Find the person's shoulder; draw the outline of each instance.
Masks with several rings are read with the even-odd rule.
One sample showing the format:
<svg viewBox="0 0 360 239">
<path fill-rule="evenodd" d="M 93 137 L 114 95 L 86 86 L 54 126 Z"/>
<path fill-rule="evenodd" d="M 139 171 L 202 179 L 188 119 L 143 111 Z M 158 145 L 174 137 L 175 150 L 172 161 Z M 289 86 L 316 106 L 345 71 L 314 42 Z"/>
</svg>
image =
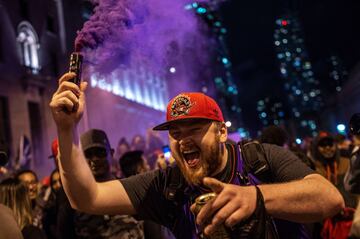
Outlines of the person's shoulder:
<svg viewBox="0 0 360 239">
<path fill-rule="evenodd" d="M 272 156 L 273 155 L 277 155 L 275 156 L 281 155 L 285 155 L 289 153 L 289 150 L 288 150 L 283 147 L 273 144 L 264 143 L 260 143 L 262 146 L 264 150 L 264 151 L 268 157 Z"/>
<path fill-rule="evenodd" d="M 290 149 L 280 146 L 274 144 L 262 143 L 261 144 L 266 152 L 272 154 L 276 154 L 293 155 L 295 156 Z"/>
<path fill-rule="evenodd" d="M 1 211 L 0 215 L 12 215 L 12 213 L 11 209 L 6 206 L 2 204 L 0 204 L 0 213 Z"/>
<path fill-rule="evenodd" d="M 299 157 L 294 154 L 290 149 L 276 145 L 272 144 L 263 143 L 262 145 L 263 147 L 268 160 L 272 161 L 273 160 L 279 161 L 288 160 L 299 160 Z"/>
<path fill-rule="evenodd" d="M 274 144 L 264 143 L 259 143 L 265 148 L 263 149 L 270 150 L 279 151 L 283 151 L 287 150 L 285 148 Z"/>
<path fill-rule="evenodd" d="M 14 219 L 15 222 L 15 217 L 13 211 L 8 207 L 2 204 L 0 204 L 0 219 L 1 219 L 0 221 L 4 222 L 5 221 L 9 221 Z"/>
<path fill-rule="evenodd" d="M 164 182 L 168 176 L 168 169 L 164 170 L 157 169 L 139 174 L 133 175 L 129 177 L 118 179 L 124 186 L 124 184 L 136 187 L 142 185 L 147 185 L 155 183 L 157 185 L 162 184 L 163 180 Z"/>
</svg>

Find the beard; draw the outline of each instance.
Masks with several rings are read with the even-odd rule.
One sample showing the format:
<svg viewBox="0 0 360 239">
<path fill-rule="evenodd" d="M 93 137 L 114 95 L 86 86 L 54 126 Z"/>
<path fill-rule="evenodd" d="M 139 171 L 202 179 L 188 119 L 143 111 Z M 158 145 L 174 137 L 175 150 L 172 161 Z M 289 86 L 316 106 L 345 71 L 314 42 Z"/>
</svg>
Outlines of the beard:
<svg viewBox="0 0 360 239">
<path fill-rule="evenodd" d="M 200 165 L 194 169 L 186 167 L 186 161 L 182 159 L 178 160 L 177 164 L 181 171 L 184 177 L 188 184 L 196 186 L 202 185 L 203 178 L 206 177 L 213 176 L 218 169 L 221 165 L 222 161 L 221 153 L 222 151 L 220 143 L 220 137 L 216 136 L 215 143 L 211 144 L 210 146 L 201 148 L 201 158 Z"/>
</svg>

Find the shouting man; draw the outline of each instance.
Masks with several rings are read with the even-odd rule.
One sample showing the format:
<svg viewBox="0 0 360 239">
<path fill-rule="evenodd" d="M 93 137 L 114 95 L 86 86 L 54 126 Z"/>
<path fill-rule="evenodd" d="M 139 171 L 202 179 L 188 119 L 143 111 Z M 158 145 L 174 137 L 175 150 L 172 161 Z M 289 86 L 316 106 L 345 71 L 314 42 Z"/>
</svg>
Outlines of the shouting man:
<svg viewBox="0 0 360 239">
<path fill-rule="evenodd" d="M 134 214 L 143 219 L 150 219 L 171 229 L 177 238 L 194 238 L 201 233 L 209 235 L 224 226 L 230 231 L 256 218 L 260 211 L 272 217 L 300 223 L 318 221 L 338 213 L 344 206 L 343 198 L 334 186 L 323 177 L 315 173 L 293 155 L 284 149 L 276 146 L 263 145 L 268 160 L 272 177 L 271 184 L 257 185 L 241 182 L 241 159 L 237 145 L 227 144 L 227 131 L 221 110 L 213 99 L 201 93 L 183 93 L 172 99 L 168 104 L 166 122 L 153 128 L 157 130 L 168 130 L 170 150 L 178 166 L 168 168 L 164 171 L 158 170 L 120 180 L 97 182 L 94 178 L 82 152 L 78 146 L 78 138 L 75 127 L 81 118 L 85 103 L 86 82 L 82 82 L 80 87 L 68 81 L 76 75 L 68 72 L 60 78 L 58 89 L 54 94 L 50 104 L 57 127 L 60 149 L 60 169 L 63 185 L 73 207 L 79 210 L 95 214 Z M 190 209 L 195 197 L 206 192 L 214 192 L 217 196 L 203 207 L 195 219 Z M 249 232 L 249 238 L 265 238 L 264 232 Z"/>
</svg>

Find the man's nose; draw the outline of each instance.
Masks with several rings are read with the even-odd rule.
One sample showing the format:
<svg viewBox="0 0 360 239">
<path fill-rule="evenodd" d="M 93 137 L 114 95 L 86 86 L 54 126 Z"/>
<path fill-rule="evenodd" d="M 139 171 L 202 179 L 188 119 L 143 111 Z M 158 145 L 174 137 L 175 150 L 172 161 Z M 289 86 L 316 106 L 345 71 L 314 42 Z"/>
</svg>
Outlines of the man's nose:
<svg viewBox="0 0 360 239">
<path fill-rule="evenodd" d="M 184 137 L 179 141 L 180 147 L 188 147 L 192 144 L 192 140 L 190 136 L 189 135 Z"/>
<path fill-rule="evenodd" d="M 90 162 L 97 162 L 105 160 L 104 159 L 104 158 L 96 156 L 95 154 L 94 157 L 93 155 L 90 159 Z"/>
</svg>

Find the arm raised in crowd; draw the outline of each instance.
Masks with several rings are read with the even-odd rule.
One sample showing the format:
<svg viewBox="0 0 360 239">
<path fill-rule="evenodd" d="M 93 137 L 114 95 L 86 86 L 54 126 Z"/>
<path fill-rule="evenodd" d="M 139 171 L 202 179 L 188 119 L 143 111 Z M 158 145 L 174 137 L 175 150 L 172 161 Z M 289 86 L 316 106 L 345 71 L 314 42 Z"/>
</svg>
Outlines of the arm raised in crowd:
<svg viewBox="0 0 360 239">
<path fill-rule="evenodd" d="M 85 103 L 85 90 L 87 86 L 87 82 L 82 82 L 80 87 L 73 83 L 68 81 L 76 75 L 73 73 L 66 73 L 59 79 L 59 86 L 52 98 L 50 105 L 57 128 L 59 143 L 60 160 L 59 165 L 60 172 L 63 185 L 72 207 L 80 211 L 93 214 L 134 214 L 135 210 L 125 190 L 119 180 L 115 180 L 102 183 L 96 182 L 81 150 L 78 146 L 78 136 L 76 131 L 76 127 L 81 118 L 84 111 Z"/>
</svg>

